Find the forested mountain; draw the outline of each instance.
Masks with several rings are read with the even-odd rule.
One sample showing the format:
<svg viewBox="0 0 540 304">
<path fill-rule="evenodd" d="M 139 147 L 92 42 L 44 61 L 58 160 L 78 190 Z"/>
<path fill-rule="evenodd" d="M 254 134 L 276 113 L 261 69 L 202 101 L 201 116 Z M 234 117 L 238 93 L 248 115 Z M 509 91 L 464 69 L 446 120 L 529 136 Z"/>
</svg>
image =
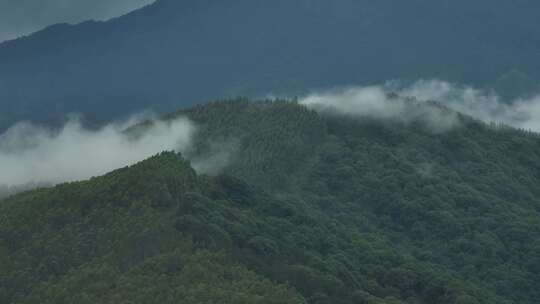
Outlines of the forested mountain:
<svg viewBox="0 0 540 304">
<path fill-rule="evenodd" d="M 179 298 L 188 303 L 455 303 L 537 303 L 540 296 L 540 137 L 535 133 L 482 123 L 464 115 L 456 115 L 456 124 L 446 131 L 435 130 L 421 120 L 403 121 L 314 111 L 294 101 L 251 101 L 242 99 L 216 102 L 179 111 L 163 119 L 187 116 L 198 125 L 195 147 L 185 156 L 191 159 L 227 150 L 227 163 L 210 175 L 198 174 L 181 155 L 168 151 L 135 165 L 89 180 L 18 194 L 0 202 L 0 297 L 8 303 L 177 303 Z M 441 107 L 429 103 L 414 106 Z M 145 125 L 129 132 L 144 131 Z"/>
<path fill-rule="evenodd" d="M 0 130 L 20 119 L 50 121 L 71 112 L 84 113 L 90 121 L 102 121 L 140 109 L 153 108 L 158 111 L 172 111 L 178 99 L 187 105 L 225 96 L 265 96 L 270 93 L 295 94 L 316 88 L 355 84 L 378 83 L 395 79 L 415 81 L 420 78 L 436 78 L 483 87 L 498 89 L 501 94 L 510 96 L 534 91 L 539 85 L 540 20 L 536 17 L 540 7 L 539 1 L 527 0 L 452 0 L 429 1 L 421 0 L 273 0 L 158 0 L 155 4 L 108 22 L 87 22 L 76 25 L 58 24 L 28 37 L 0 44 Z"/>
</svg>

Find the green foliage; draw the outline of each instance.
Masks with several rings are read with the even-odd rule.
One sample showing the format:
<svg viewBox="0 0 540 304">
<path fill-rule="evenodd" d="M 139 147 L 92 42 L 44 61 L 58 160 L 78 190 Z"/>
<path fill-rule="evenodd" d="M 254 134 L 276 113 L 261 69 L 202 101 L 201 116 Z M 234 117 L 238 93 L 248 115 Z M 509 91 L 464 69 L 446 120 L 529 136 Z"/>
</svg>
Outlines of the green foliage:
<svg viewBox="0 0 540 304">
<path fill-rule="evenodd" d="M 242 100 L 216 103 L 179 112 L 197 121 L 206 141 L 212 142 L 214 133 L 223 141 L 236 139 L 240 128 L 245 135 L 239 139 L 239 148 L 225 172 L 243 179 L 274 194 L 304 201 L 310 207 L 346 226 L 349 231 L 373 233 L 390 242 L 392 247 L 419 260 L 440 266 L 509 300 L 521 303 L 535 303 L 540 296 L 540 275 L 538 267 L 540 228 L 540 138 L 536 133 L 495 125 L 487 125 L 464 116 L 459 116 L 460 125 L 446 132 L 433 133 L 420 124 L 376 119 L 320 115 L 292 102 L 284 101 L 270 101 L 251 103 Z M 256 151 L 257 163 L 271 163 L 272 169 L 265 171 L 253 166 L 245 155 L 249 155 Z M 257 137 L 261 142 L 256 150 L 246 143 Z M 287 162 L 287 155 L 298 155 L 293 163 Z M 280 183 L 277 188 L 272 185 L 268 180 Z M 224 118 L 215 122 L 217 116 Z M 257 116 L 256 123 L 250 120 Z"/>
<path fill-rule="evenodd" d="M 0 205 L 0 295 L 8 303 L 305 303 L 432 303 L 443 304 L 480 303 L 535 303 L 540 296 L 540 203 L 540 140 L 536 134 L 486 125 L 461 116 L 461 126 L 444 133 L 434 133 L 420 125 L 319 115 L 292 101 L 221 101 L 175 113 L 191 117 L 200 127 L 194 155 L 211 153 L 216 143 L 235 142 L 232 159 L 218 176 L 198 175 L 182 157 L 168 151 L 133 166 L 84 182 L 66 184 L 16 195 L 3 201 Z"/>
<path fill-rule="evenodd" d="M 216 251 L 227 247 L 226 234 L 219 226 L 197 222 L 198 218 L 191 216 L 193 223 L 178 231 L 174 225 L 186 214 L 191 214 L 186 206 L 191 205 L 194 213 L 209 212 L 207 198 L 198 193 L 202 184 L 187 162 L 173 153 L 164 153 L 129 168 L 120 169 L 105 176 L 85 182 L 68 184 L 18 195 L 4 202 L 1 207 L 0 226 L 0 296 L 9 303 L 178 303 L 303 303 L 302 297 L 283 285 L 278 285 L 248 270 L 226 253 Z M 191 238 L 197 242 L 202 239 L 213 241 L 194 248 Z M 200 247 L 211 247 L 214 251 L 204 250 Z"/>
<path fill-rule="evenodd" d="M 277 286 L 241 266 L 234 264 L 224 255 L 201 250 L 194 251 L 191 247 L 181 247 L 174 251 L 147 258 L 140 264 L 125 271 L 121 271 L 113 264 L 93 262 L 88 265 L 74 269 L 58 280 L 41 284 L 27 297 L 20 302 L 24 303 L 179 303 L 303 303 L 302 299 L 282 286 Z"/>
</svg>

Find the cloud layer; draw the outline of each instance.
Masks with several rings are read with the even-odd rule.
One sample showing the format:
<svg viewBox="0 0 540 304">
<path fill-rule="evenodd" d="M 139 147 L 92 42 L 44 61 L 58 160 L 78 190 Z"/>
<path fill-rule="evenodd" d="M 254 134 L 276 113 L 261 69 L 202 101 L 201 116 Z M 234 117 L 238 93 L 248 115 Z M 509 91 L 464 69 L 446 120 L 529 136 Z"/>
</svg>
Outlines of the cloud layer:
<svg viewBox="0 0 540 304">
<path fill-rule="evenodd" d="M 36 31 L 53 24 L 60 23 L 77 23 L 88 20 L 104 20 L 121 15 L 153 2 L 155 0 L 0 0 L 0 41 L 16 38 Z"/>
<path fill-rule="evenodd" d="M 214 174 L 228 165 L 233 157 L 237 148 L 235 143 L 213 143 L 205 155 L 193 155 L 192 144 L 196 129 L 188 119 L 182 118 L 167 122 L 155 120 L 140 135 L 126 134 L 126 128 L 147 120 L 149 116 L 140 116 L 121 123 L 112 123 L 97 130 L 86 130 L 76 118 L 70 119 L 61 129 L 53 130 L 28 123 L 19 123 L 0 136 L 0 185 L 15 186 L 51 184 L 85 179 L 104 174 L 112 170 L 132 164 L 165 150 L 175 150 L 183 153 L 191 159 L 195 169 L 201 173 Z M 442 81 L 418 81 L 408 86 L 392 83 L 376 86 L 337 89 L 310 95 L 300 99 L 300 103 L 318 111 L 336 114 L 398 121 L 406 124 L 420 122 L 434 132 L 443 132 L 460 125 L 456 113 L 434 103 L 426 103 L 425 100 L 437 101 L 449 108 L 472 116 L 487 122 L 499 122 L 519 128 L 540 131 L 540 96 L 520 99 L 505 102 L 495 94 L 470 87 L 450 84 Z"/>
<path fill-rule="evenodd" d="M 425 101 L 435 101 L 451 109 L 471 116 L 486 122 L 502 123 L 518 128 L 540 132 L 540 95 L 512 100 L 504 100 L 495 93 L 478 89 L 468 86 L 455 84 L 438 80 L 420 80 L 413 84 L 406 86 L 396 82 L 389 82 L 380 86 L 357 87 L 351 87 L 344 89 L 335 89 L 320 93 L 315 93 L 302 98 L 299 102 L 319 111 L 332 111 L 339 114 L 371 117 L 373 118 L 397 120 L 407 123 L 415 121 L 421 121 L 434 130 L 445 131 L 458 125 L 457 115 Z M 397 94 L 398 98 L 392 94 Z"/>
<path fill-rule="evenodd" d="M 487 122 L 503 123 L 518 128 L 540 132 L 540 95 L 515 99 L 516 100 L 504 100 L 499 96 L 493 92 L 485 91 L 469 86 L 459 85 L 437 80 L 421 80 L 411 86 L 398 88 L 394 85 L 386 85 L 384 90 L 389 91 L 395 90 L 401 96 L 415 97 L 419 100 L 430 100 L 440 102 L 446 106 L 460 112 L 474 117 Z"/>
<path fill-rule="evenodd" d="M 300 103 L 321 112 L 332 113 L 342 115 L 355 116 L 398 121 L 405 123 L 420 122 L 426 125 L 431 130 L 438 132 L 442 132 L 452 128 L 458 124 L 458 121 L 456 113 L 434 104 L 429 104 L 410 99 L 403 98 L 393 95 L 383 86 L 371 86 L 367 87 L 358 87 L 313 94 L 299 100 Z"/>
<path fill-rule="evenodd" d="M 175 150 L 183 153 L 190 148 L 191 140 L 196 128 L 189 120 L 182 118 L 169 122 L 154 121 L 150 127 L 142 133 L 136 136 L 127 136 L 124 131 L 126 127 L 140 121 L 135 119 L 125 123 L 116 123 L 108 125 L 98 130 L 86 130 L 77 119 L 72 119 L 59 130 L 54 131 L 28 123 L 20 123 L 14 126 L 0 136 L 0 185 L 21 185 L 33 183 L 40 184 L 54 184 L 62 182 L 80 180 L 104 174 L 112 170 L 132 164 L 165 150 Z"/>
</svg>

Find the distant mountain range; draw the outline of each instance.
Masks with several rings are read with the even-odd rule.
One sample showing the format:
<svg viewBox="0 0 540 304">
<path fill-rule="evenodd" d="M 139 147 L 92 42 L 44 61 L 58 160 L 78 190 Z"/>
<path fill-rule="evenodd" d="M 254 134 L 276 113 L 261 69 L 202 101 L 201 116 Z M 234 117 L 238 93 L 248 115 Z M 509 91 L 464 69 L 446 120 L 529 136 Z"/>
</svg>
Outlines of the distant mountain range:
<svg viewBox="0 0 540 304">
<path fill-rule="evenodd" d="M 405 1 L 375 0 L 276 0 L 272 1 L 254 0 L 219 1 L 215 0 L 159 0 L 154 4 L 107 22 L 87 22 L 76 25 L 58 24 L 27 37 L 0 43 L 0 130 L 23 118 L 51 123 L 69 112 L 83 113 L 91 121 L 98 122 L 142 109 L 171 110 L 180 105 L 189 105 L 227 96 L 259 96 L 269 94 L 300 94 L 311 89 L 353 84 L 377 83 L 395 79 L 409 81 L 421 78 L 438 78 L 497 90 L 508 97 L 535 91 L 540 79 L 540 21 L 537 17 L 540 6 L 539 1 L 521 0 L 434 1 L 416 0 Z"/>
</svg>

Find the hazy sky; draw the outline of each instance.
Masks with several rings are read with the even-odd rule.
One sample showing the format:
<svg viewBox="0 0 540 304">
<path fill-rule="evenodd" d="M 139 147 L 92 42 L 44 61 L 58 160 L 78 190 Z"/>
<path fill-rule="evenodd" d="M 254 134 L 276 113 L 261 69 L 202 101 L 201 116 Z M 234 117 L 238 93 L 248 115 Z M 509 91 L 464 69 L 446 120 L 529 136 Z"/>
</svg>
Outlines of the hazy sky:
<svg viewBox="0 0 540 304">
<path fill-rule="evenodd" d="M 133 10 L 154 2 L 154 0 L 0 0 L 0 41 L 11 39 L 37 31 L 49 25 L 65 22 L 72 23 L 76 23 L 92 19 L 97 20 L 104 20 L 121 15 Z"/>
</svg>

